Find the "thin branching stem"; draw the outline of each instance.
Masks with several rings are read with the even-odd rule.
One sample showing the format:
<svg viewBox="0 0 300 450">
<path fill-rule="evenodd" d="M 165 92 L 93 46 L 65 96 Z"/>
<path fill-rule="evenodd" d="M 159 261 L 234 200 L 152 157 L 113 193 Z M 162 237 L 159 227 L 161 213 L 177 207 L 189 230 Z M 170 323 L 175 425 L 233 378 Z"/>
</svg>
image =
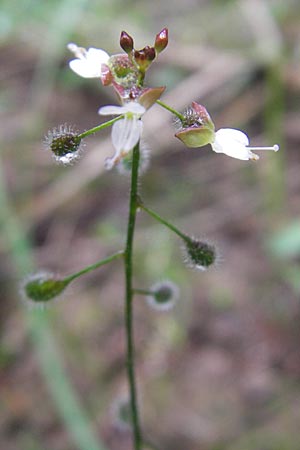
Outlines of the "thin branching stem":
<svg viewBox="0 0 300 450">
<path fill-rule="evenodd" d="M 151 209 L 145 206 L 143 202 L 139 198 L 139 207 L 149 214 L 152 217 L 160 223 L 167 227 L 168 228 L 176 234 L 182 239 L 185 241 L 189 241 L 190 239 L 189 237 L 182 232 L 176 227 L 165 219 L 163 218 L 157 213 Z"/>
<path fill-rule="evenodd" d="M 120 251 L 108 257 L 88 266 L 81 270 L 75 273 L 68 276 L 64 279 L 66 282 L 70 282 L 75 279 L 100 267 L 122 256 L 124 256 L 124 251 Z"/>
<path fill-rule="evenodd" d="M 135 353 L 134 344 L 133 321 L 133 298 L 134 292 L 132 284 L 133 266 L 133 242 L 136 218 L 136 213 L 138 205 L 138 173 L 140 152 L 139 143 L 133 148 L 131 183 L 130 196 L 129 213 L 127 229 L 127 235 L 125 253 L 125 277 L 126 285 L 125 308 L 125 319 L 127 350 L 127 356 L 126 360 L 128 381 L 129 382 L 130 404 L 132 418 L 134 450 L 141 450 L 142 446 L 142 436 L 140 426 L 136 387 L 135 372 Z"/>
<path fill-rule="evenodd" d="M 82 139 L 88 136 L 106 128 L 113 125 L 114 123 L 123 118 L 123 115 L 120 115 L 120 116 L 105 122 L 80 134 L 77 136 Z"/>
<path fill-rule="evenodd" d="M 170 112 L 177 117 L 182 121 L 186 120 L 185 119 L 184 115 L 179 112 L 170 106 L 160 100 L 157 100 L 156 103 L 162 107 Z"/>
</svg>

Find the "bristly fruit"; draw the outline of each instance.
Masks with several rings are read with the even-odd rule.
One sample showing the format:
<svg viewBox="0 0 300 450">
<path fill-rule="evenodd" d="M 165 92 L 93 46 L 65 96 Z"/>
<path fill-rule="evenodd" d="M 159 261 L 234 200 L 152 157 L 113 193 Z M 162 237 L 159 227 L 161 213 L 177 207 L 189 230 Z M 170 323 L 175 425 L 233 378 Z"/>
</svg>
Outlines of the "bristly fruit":
<svg viewBox="0 0 300 450">
<path fill-rule="evenodd" d="M 178 286 L 171 281 L 167 280 L 165 281 L 159 282 L 154 285 L 150 288 L 150 292 L 146 299 L 149 305 L 155 309 L 159 311 L 167 311 L 171 309 L 179 298 L 179 290 Z"/>
<path fill-rule="evenodd" d="M 189 267 L 204 271 L 214 264 L 216 260 L 217 256 L 216 251 L 214 246 L 206 242 L 197 239 L 191 238 L 187 238 L 184 244 L 185 261 Z"/>
<path fill-rule="evenodd" d="M 56 161 L 63 164 L 68 164 L 72 162 L 78 158 L 80 154 L 83 147 L 82 143 L 82 139 L 78 133 L 74 131 L 72 126 L 64 124 L 48 132 L 47 136 L 45 138 L 44 144 L 46 148 L 51 150 Z"/>
<path fill-rule="evenodd" d="M 69 283 L 69 281 L 65 279 L 62 279 L 50 273 L 44 272 L 40 272 L 28 277 L 23 283 L 21 289 L 21 293 L 24 299 L 32 304 L 38 304 L 42 305 L 57 297 L 62 293 Z"/>
</svg>

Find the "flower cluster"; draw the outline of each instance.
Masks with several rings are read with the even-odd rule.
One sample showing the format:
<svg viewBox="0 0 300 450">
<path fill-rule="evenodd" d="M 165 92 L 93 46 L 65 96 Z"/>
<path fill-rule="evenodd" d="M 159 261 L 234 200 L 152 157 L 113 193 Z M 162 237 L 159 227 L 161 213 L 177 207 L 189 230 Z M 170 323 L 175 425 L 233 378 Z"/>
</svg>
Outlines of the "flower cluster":
<svg viewBox="0 0 300 450">
<path fill-rule="evenodd" d="M 125 31 L 121 32 L 120 45 L 126 54 L 110 55 L 101 49 L 91 48 L 87 49 L 80 47 L 73 43 L 68 44 L 68 49 L 77 57 L 69 62 L 70 68 L 77 74 L 85 78 L 100 78 L 104 86 L 112 85 L 120 100 L 121 106 L 110 105 L 102 107 L 97 112 L 101 115 L 120 115 L 121 119 L 113 124 L 112 131 L 112 142 L 115 149 L 114 156 L 106 160 L 106 168 L 110 169 L 129 153 L 139 141 L 141 137 L 143 126 L 141 118 L 148 108 L 152 106 L 161 95 L 165 87 L 145 88 L 143 84 L 146 71 L 156 57 L 168 44 L 168 32 L 166 28 L 156 35 L 154 46 L 147 46 L 140 50 L 135 50 L 133 38 Z"/>
<path fill-rule="evenodd" d="M 154 45 L 145 47 L 140 50 L 135 49 L 133 38 L 123 30 L 120 37 L 120 45 L 124 53 L 110 55 L 104 50 L 91 47 L 87 49 L 78 46 L 74 43 L 68 44 L 68 48 L 76 57 L 69 62 L 70 68 L 78 75 L 85 78 L 99 78 L 104 86 L 113 86 L 121 105 L 109 105 L 99 108 L 98 113 L 102 115 L 120 116 L 112 121 L 112 143 L 115 149 L 114 155 L 106 159 L 105 165 L 108 170 L 117 165 L 126 157 L 140 141 L 143 129 L 142 117 L 153 104 L 158 101 L 164 91 L 165 87 L 156 87 L 152 88 L 144 86 L 145 73 L 159 53 L 165 49 L 168 43 L 168 31 L 165 27 L 155 38 Z M 242 160 L 251 160 L 256 161 L 260 157 L 252 150 L 269 150 L 278 151 L 280 146 L 254 147 L 250 146 L 249 138 L 243 131 L 230 128 L 222 128 L 216 131 L 214 124 L 206 108 L 196 102 L 192 102 L 191 107 L 186 110 L 184 114 L 175 113 L 180 119 L 180 128 L 175 135 L 179 139 L 188 147 L 200 147 L 210 144 L 214 152 L 219 153 Z M 67 164 L 75 160 L 78 156 L 82 147 L 80 135 L 74 132 L 72 128 L 64 125 L 49 132 L 45 142 L 57 161 Z M 160 102 L 158 103 L 170 110 L 173 110 Z"/>
</svg>

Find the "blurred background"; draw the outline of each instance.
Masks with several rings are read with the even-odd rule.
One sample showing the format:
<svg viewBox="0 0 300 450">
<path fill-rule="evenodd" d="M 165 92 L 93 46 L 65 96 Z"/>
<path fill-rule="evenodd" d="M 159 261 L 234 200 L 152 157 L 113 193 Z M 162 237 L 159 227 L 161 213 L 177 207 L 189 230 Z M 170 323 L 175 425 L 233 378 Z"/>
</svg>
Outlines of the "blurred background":
<svg viewBox="0 0 300 450">
<path fill-rule="evenodd" d="M 123 268 L 118 261 L 74 282 L 63 298 L 42 311 L 29 308 L 20 300 L 19 281 L 27 274 L 43 268 L 60 274 L 69 274 L 122 248 L 126 228 L 129 178 L 114 171 L 104 172 L 104 159 L 113 153 L 108 130 L 89 139 L 83 156 L 74 166 L 59 167 L 41 144 L 49 129 L 66 122 L 83 131 L 100 123 L 97 111 L 101 105 L 117 103 L 112 88 L 103 88 L 98 80 L 81 79 L 67 67 L 71 57 L 65 46 L 70 42 L 104 49 L 111 54 L 119 52 L 119 33 L 124 29 L 134 37 L 137 49 L 153 43 L 155 35 L 165 26 L 169 28 L 169 45 L 148 73 L 147 85 L 168 87 L 162 99 L 181 111 L 194 100 L 207 106 L 217 127 L 237 127 L 247 132 L 253 145 L 281 145 L 280 153 L 261 153 L 259 163 L 245 162 L 213 153 L 210 148 L 187 149 L 175 138 L 171 115 L 155 105 L 145 116 L 145 139 L 151 155 L 149 170 L 142 177 L 142 193 L 146 204 L 190 234 L 205 239 L 218 246 L 220 257 L 214 270 L 194 273 L 184 265 L 180 240 L 143 213 L 139 214 L 135 246 L 135 285 L 146 288 L 159 280 L 171 279 L 180 285 L 181 299 L 170 313 L 159 313 L 150 309 L 142 297 L 135 298 L 135 319 L 139 397 L 145 434 L 160 450 L 299 450 L 300 408 L 300 259 L 300 107 L 300 8 L 298 0 L 215 0 L 155 1 L 85 0 L 22 1 L 0 0 L 1 93 L 0 242 L 1 307 L 0 312 L 0 410 L 1 448 L 8 450 L 131 450 L 131 433 L 121 429 L 115 416 L 117 402 L 126 396 L 127 385 L 124 373 Z"/>
</svg>

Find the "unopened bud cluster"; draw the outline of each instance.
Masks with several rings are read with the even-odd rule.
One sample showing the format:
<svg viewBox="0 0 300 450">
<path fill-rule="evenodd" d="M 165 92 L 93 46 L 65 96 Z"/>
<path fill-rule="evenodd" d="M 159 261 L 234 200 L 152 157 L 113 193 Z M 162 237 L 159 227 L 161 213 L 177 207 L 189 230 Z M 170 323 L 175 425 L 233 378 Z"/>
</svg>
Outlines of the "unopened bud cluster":
<svg viewBox="0 0 300 450">
<path fill-rule="evenodd" d="M 132 37 L 126 32 L 122 31 L 120 38 L 120 46 L 125 52 L 128 56 L 129 61 L 132 65 L 132 67 L 137 69 L 138 73 L 138 79 L 142 82 L 146 71 L 159 53 L 163 51 L 166 47 L 168 43 L 168 30 L 165 28 L 156 35 L 155 39 L 154 46 L 145 46 L 143 49 L 137 50 L 134 47 L 134 41 Z M 113 66 L 111 57 L 109 64 Z"/>
</svg>

